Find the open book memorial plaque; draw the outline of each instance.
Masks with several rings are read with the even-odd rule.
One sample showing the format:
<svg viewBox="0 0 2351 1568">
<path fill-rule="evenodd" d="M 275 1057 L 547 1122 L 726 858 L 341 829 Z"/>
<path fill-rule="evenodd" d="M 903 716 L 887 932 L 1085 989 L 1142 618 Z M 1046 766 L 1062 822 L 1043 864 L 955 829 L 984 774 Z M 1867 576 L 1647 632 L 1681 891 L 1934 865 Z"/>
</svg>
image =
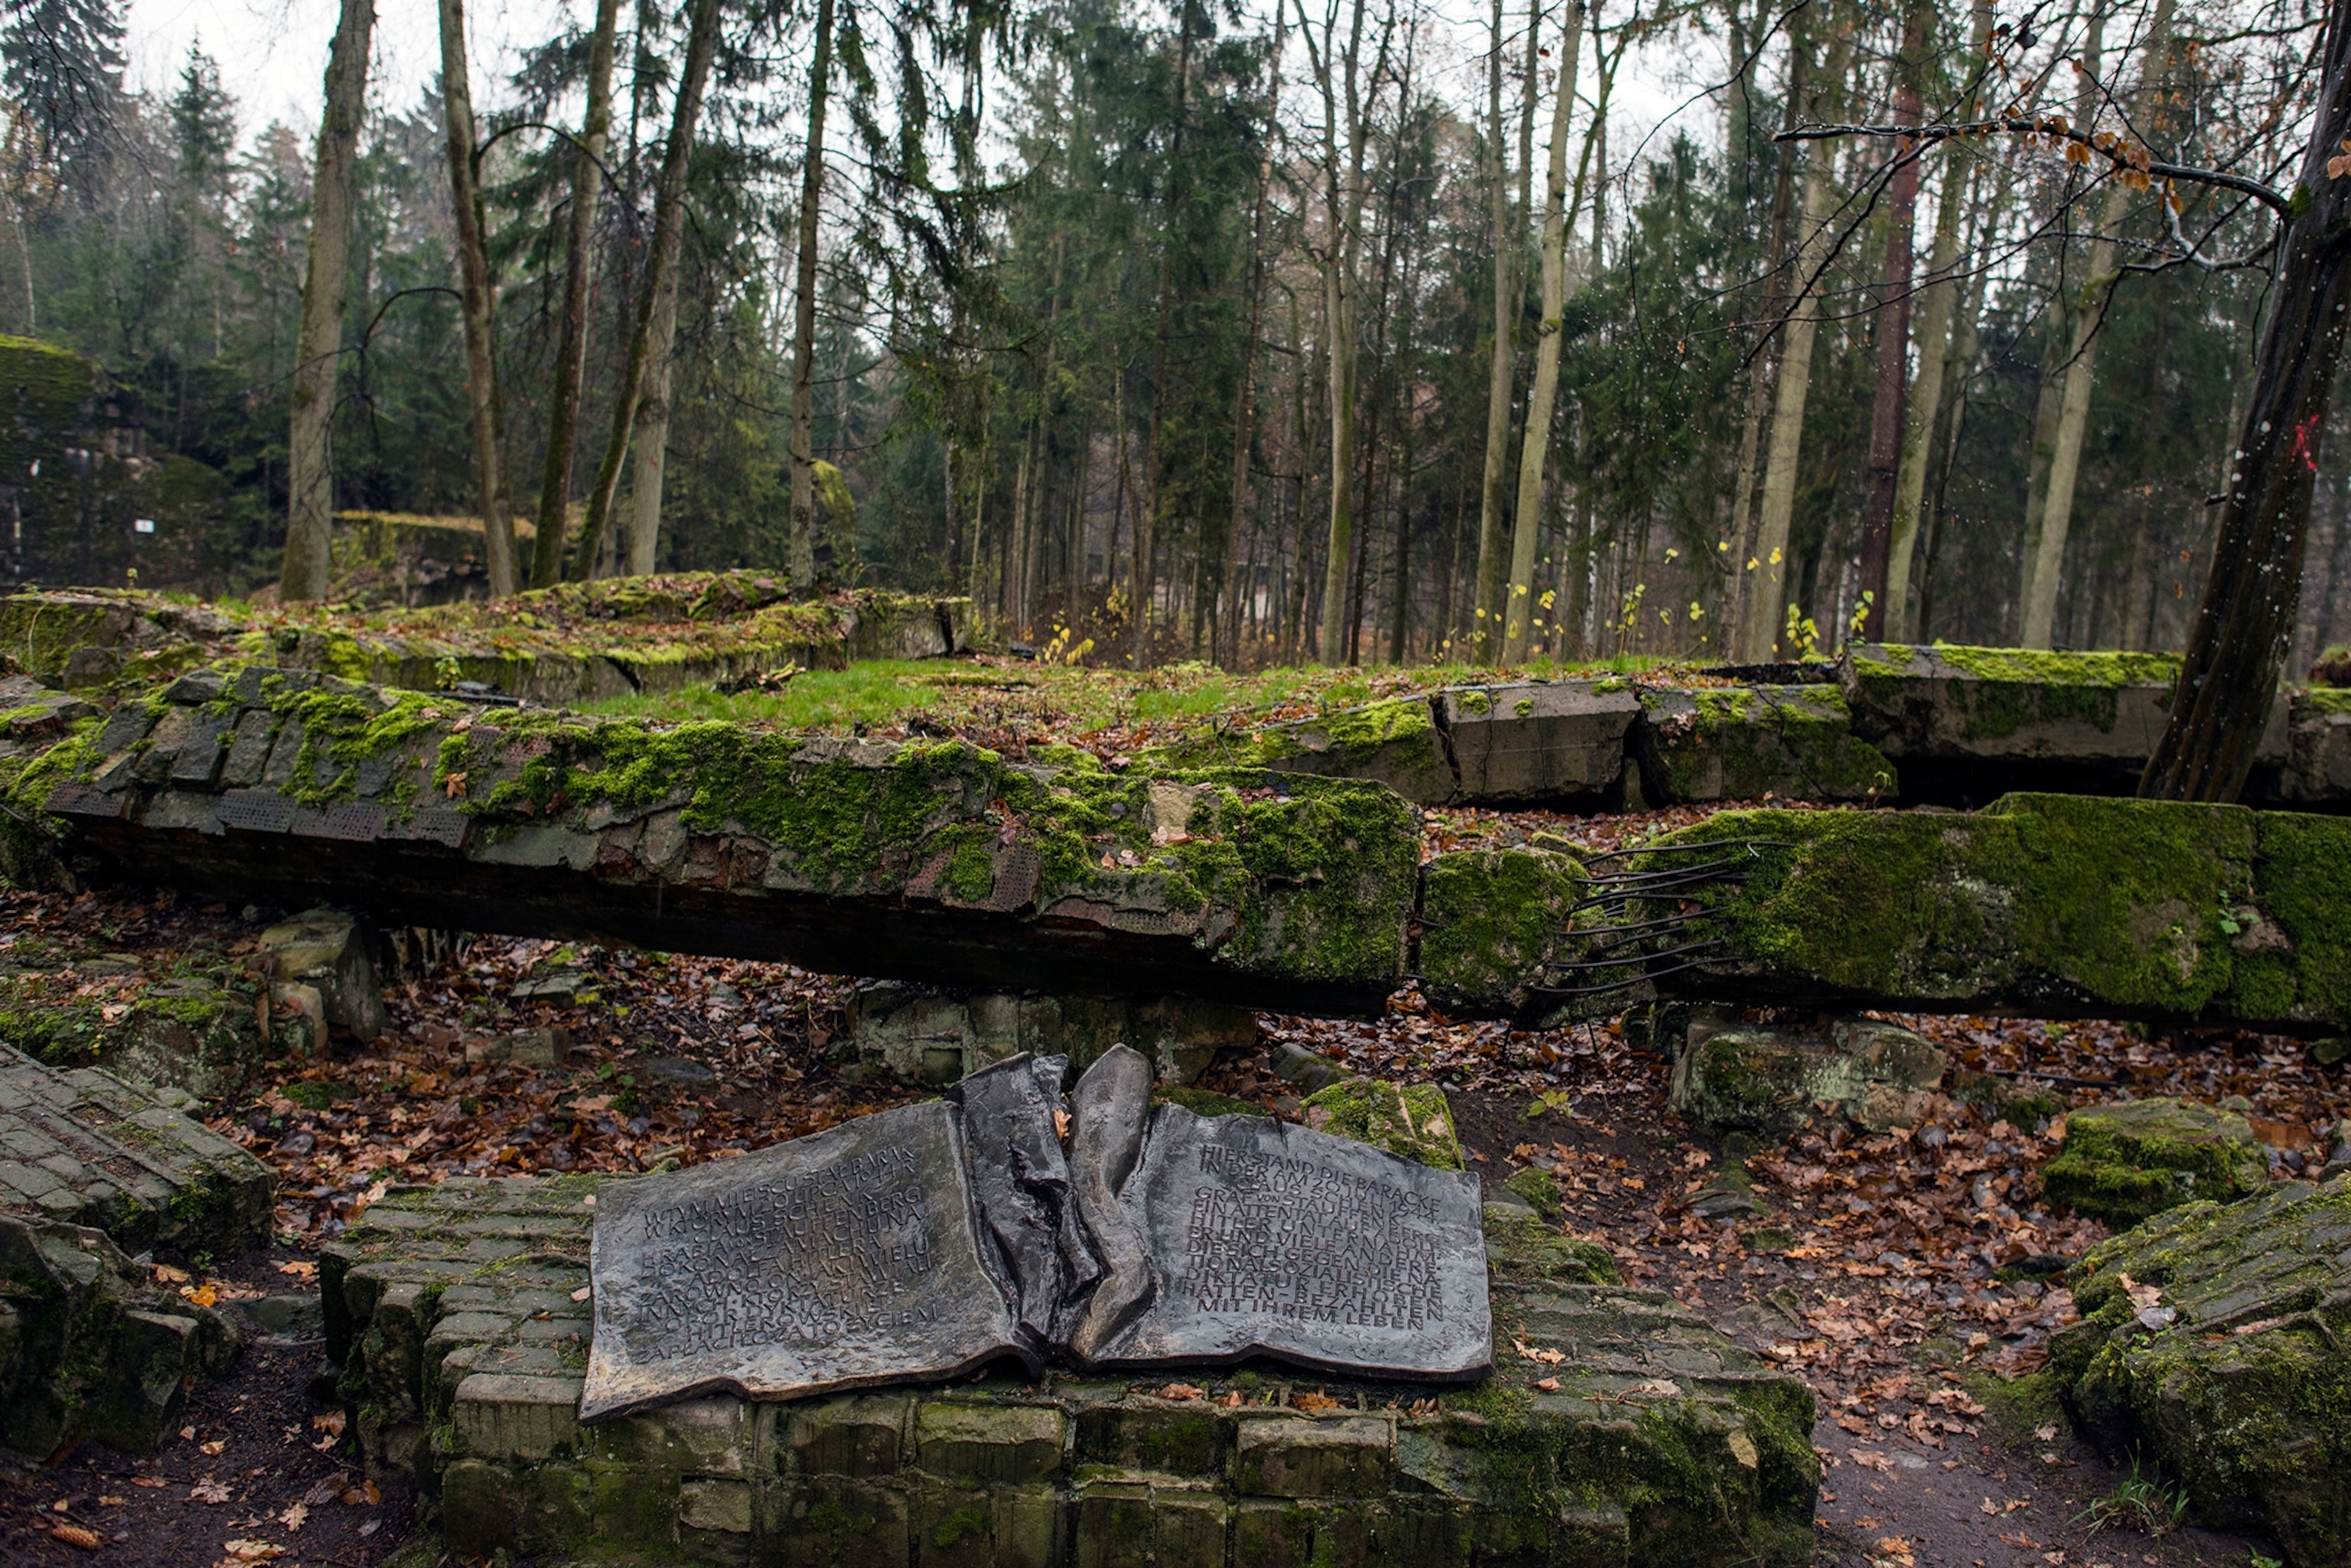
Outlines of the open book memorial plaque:
<svg viewBox="0 0 2351 1568">
<path fill-rule="evenodd" d="M 1103 1370 L 1234 1363 L 1262 1354 L 1332 1372 L 1436 1380 L 1470 1380 L 1489 1367 L 1490 1328 L 1477 1178 L 1419 1165 L 1367 1145 L 1255 1115 L 1203 1118 L 1177 1105 L 1149 1106 L 1150 1065 L 1122 1047 L 1094 1063 L 1071 1096 L 1068 1150 L 1056 1132 L 1062 1061 L 1019 1056 L 966 1078 L 939 1101 L 878 1113 L 750 1155 L 607 1189 L 594 1226 L 591 1260 L 595 1324 L 580 1415 L 589 1421 L 697 1394 L 728 1389 L 752 1398 L 787 1399 L 879 1384 L 950 1379 L 1000 1357 Z"/>
</svg>

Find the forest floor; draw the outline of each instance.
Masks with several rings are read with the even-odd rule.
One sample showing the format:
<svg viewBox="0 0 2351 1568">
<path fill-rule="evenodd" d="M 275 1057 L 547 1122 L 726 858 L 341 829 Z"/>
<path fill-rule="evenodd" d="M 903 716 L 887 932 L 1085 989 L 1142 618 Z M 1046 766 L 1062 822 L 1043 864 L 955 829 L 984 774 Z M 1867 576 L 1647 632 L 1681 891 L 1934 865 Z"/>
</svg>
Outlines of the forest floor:
<svg viewBox="0 0 2351 1568">
<path fill-rule="evenodd" d="M 2252 1566 L 2282 1554 L 2266 1542 L 2168 1524 L 2160 1492 L 2075 1440 L 2061 1412 L 2019 1394 L 2072 1305 L 2056 1272 L 2105 1232 L 2036 1207 L 2034 1173 L 2056 1145 L 1949 1100 L 1909 1133 L 1865 1136 L 1825 1124 L 1748 1158 L 1758 1212 L 1718 1223 L 1689 1206 L 1726 1153 L 1667 1108 L 1668 1065 L 1606 1025 L 1540 1032 L 1447 1019 L 1409 990 L 1368 1023 L 1261 1015 L 1256 1050 L 1220 1061 L 1204 1085 L 1294 1117 L 1292 1089 L 1271 1071 L 1271 1047 L 1290 1040 L 1365 1073 L 1444 1086 L 1473 1169 L 1492 1184 L 1531 1164 L 1554 1172 L 1572 1229 L 1608 1247 L 1627 1281 L 1666 1291 L 1818 1391 L 1822 1564 Z M 776 966 L 482 937 L 425 972 L 386 978 L 392 1030 L 368 1047 L 338 1040 L 326 1061 L 288 1061 L 212 1122 L 275 1166 L 281 1185 L 272 1246 L 246 1258 L 162 1257 L 220 1296 L 314 1293 L 316 1250 L 394 1182 L 563 1170 L 634 1170 L 726 1157 L 912 1099 L 914 1092 L 841 1072 L 849 982 Z M 147 1459 L 86 1444 L 43 1467 L 0 1469 L 0 1562 L 373 1565 L 407 1534 L 414 1500 L 404 1489 L 367 1490 L 351 1436 L 306 1396 L 319 1349 L 257 1346 L 228 1381 L 197 1388 L 181 1437 Z M 2351 1072 L 2316 1068 L 2294 1040 L 2245 1034 L 2164 1039 L 2126 1024 L 1902 1018 L 1949 1048 L 1954 1066 L 2004 1075 L 2078 1106 L 2118 1096 L 2244 1097 L 2283 1176 L 2351 1117 Z M 234 949 L 276 915 L 118 887 L 76 896 L 0 894 L 0 948 L 30 935 L 77 950 L 134 954 L 152 969 L 195 942 Z M 1595 847 L 1677 821 L 1432 812 L 1431 842 L 1503 841 L 1545 829 Z M 528 1027 L 567 1030 L 569 1057 L 547 1069 L 469 1061 L 468 1045 Z"/>
</svg>

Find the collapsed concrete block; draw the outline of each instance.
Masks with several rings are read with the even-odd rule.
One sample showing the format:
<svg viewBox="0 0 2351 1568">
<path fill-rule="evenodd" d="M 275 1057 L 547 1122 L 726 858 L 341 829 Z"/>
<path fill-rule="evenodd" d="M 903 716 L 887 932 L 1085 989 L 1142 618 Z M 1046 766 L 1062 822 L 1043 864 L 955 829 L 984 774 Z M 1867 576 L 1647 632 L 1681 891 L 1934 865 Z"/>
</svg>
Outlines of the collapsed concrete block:
<svg viewBox="0 0 2351 1568">
<path fill-rule="evenodd" d="M 2279 799 L 2295 804 L 2314 804 L 2351 800 L 2351 690 L 2314 688 L 2294 693 L 2287 704 L 2287 758 L 2279 784 Z"/>
<path fill-rule="evenodd" d="M 1220 730 L 1150 753 L 1150 759 L 1169 767 L 1262 768 L 1273 772 L 1363 779 L 1382 783 L 1417 804 L 1442 804 L 1461 793 L 1432 698 L 1415 695 L 1389 699 L 1249 729 Z"/>
<path fill-rule="evenodd" d="M 2061 1152 L 2040 1171 L 2043 1191 L 2051 1201 L 2112 1226 L 2131 1226 L 2166 1209 L 2198 1201 L 2232 1201 L 2267 1187 L 2267 1158 L 2246 1119 L 2237 1113 L 2195 1103 L 2153 1098 L 2122 1103 L 2082 1108 L 2070 1114 Z"/>
<path fill-rule="evenodd" d="M 963 995 L 901 982 L 877 981 L 860 985 L 850 1002 L 850 1046 L 862 1068 L 907 1083 L 945 1084 L 1019 1051 L 1067 1057 L 1077 1073 L 1114 1045 L 1125 1043 L 1151 1057 L 1162 1082 L 1189 1084 L 1226 1049 L 1245 1049 L 1256 1040 L 1254 1015 L 1245 1009 L 1180 997 L 1088 997 L 993 993 Z"/>
<path fill-rule="evenodd" d="M 1970 647 L 1849 643 L 1839 660 L 1838 676 L 1856 733 L 1898 761 L 1927 759 L 2056 764 L 2136 775 L 2154 750 L 2166 726 L 2180 663 L 2175 654 L 2119 652 L 2083 653 Z M 2275 704 L 2258 752 L 2260 762 L 2277 766 L 2287 755 L 2287 704 Z"/>
<path fill-rule="evenodd" d="M 1689 1020 L 1672 1078 L 1671 1101 L 1674 1109 L 1712 1133 L 1742 1132 L 1776 1136 L 1793 1131 L 1823 1109 L 1843 1114 L 1870 1131 L 1919 1124 L 1947 1066 L 1945 1053 L 1912 1031 L 1866 1019 L 1842 1019 L 1813 1030 L 1750 1024 L 1703 1012 Z"/>
<path fill-rule="evenodd" d="M 1689 689 L 1645 686 L 1639 691 L 1640 716 L 1630 736 L 1644 792 L 1660 802 L 1688 803 L 1775 797 L 1800 800 L 1857 800 L 1895 796 L 1899 781 L 1891 761 L 1876 747 L 1855 736 L 1844 697 L 1836 688 L 1821 685 Z"/>
<path fill-rule="evenodd" d="M 361 917 L 341 910 L 317 906 L 263 931 L 257 947 L 270 963 L 273 978 L 279 987 L 309 986 L 315 988 L 327 1022 L 346 1029 L 359 1040 L 371 1041 L 380 1036 L 388 1023 L 373 956 L 373 932 Z"/>
<path fill-rule="evenodd" d="M 1631 683 L 1614 679 L 1447 689 L 1441 695 L 1442 716 L 1464 800 L 1494 802 L 1549 800 L 1593 794 L 1615 783 L 1623 768 L 1625 736 L 1641 707 Z"/>
<path fill-rule="evenodd" d="M 19 1214 L 0 1213 L 0 1446 L 44 1459 L 78 1438 L 90 1437 L 128 1452 L 150 1453 L 179 1423 L 186 1391 L 197 1379 L 224 1373 L 243 1346 L 242 1333 L 225 1316 L 159 1290 L 107 1235 L 99 1230 Z"/>
<path fill-rule="evenodd" d="M 2074 1292 L 2082 1320 L 2053 1336 L 2049 1372 L 2080 1425 L 2111 1454 L 2135 1454 L 2184 1488 L 2197 1518 L 2222 1528 L 2265 1530 L 2295 1564 L 2321 1568 L 2351 1565 L 2351 1423 L 2344 1419 L 2344 1390 L 2351 1385 L 2351 1172 L 2317 1186 L 2294 1181 L 2237 1204 L 2194 1203 L 2171 1209 L 2093 1249 L 2074 1270 Z"/>
</svg>

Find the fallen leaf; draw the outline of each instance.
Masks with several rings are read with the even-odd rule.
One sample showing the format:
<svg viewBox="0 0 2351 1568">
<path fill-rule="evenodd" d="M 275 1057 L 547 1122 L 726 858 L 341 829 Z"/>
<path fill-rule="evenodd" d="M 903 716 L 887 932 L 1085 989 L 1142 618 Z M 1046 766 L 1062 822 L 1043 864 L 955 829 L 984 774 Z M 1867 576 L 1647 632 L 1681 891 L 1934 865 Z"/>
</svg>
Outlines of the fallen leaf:
<svg viewBox="0 0 2351 1568">
<path fill-rule="evenodd" d="M 300 1530 L 308 1519 L 310 1508 L 305 1503 L 298 1500 L 289 1505 L 277 1515 L 277 1522 L 291 1532 Z"/>
<path fill-rule="evenodd" d="M 1296 1408 L 1313 1413 L 1336 1409 L 1341 1406 L 1341 1401 L 1323 1393 L 1301 1391 L 1292 1396 L 1291 1404 Z"/>
<path fill-rule="evenodd" d="M 1545 1364 L 1557 1365 L 1566 1359 L 1564 1353 L 1546 1347 L 1530 1347 L 1522 1340 L 1513 1339 L 1514 1349 L 1525 1359 Z"/>
<path fill-rule="evenodd" d="M 229 1555 L 228 1560 L 241 1563 L 272 1560 L 285 1554 L 286 1547 L 256 1539 L 240 1538 L 224 1542 L 224 1549 Z"/>
<path fill-rule="evenodd" d="M 1555 1377 L 1547 1377 L 1538 1380 L 1532 1385 L 1535 1388 L 1547 1392 L 1556 1392 L 1560 1386 L 1559 1380 Z"/>
<path fill-rule="evenodd" d="M 1890 1473 L 1893 1468 L 1892 1461 L 1883 1451 L 1855 1448 L 1847 1449 L 1849 1457 L 1857 1464 L 1866 1469 Z"/>
<path fill-rule="evenodd" d="M 167 1264 L 157 1264 L 152 1266 L 154 1281 L 159 1284 L 182 1284 L 191 1281 L 192 1276 L 186 1271 Z"/>
<path fill-rule="evenodd" d="M 102 1507 L 118 1507 L 125 1505 L 127 1500 L 122 1497 L 111 1495 L 100 1495 L 97 1500 L 99 1505 Z"/>
<path fill-rule="evenodd" d="M 216 1304 L 220 1295 L 217 1289 L 211 1281 L 199 1285 L 181 1285 L 178 1293 L 193 1304 L 201 1308 L 210 1308 Z"/>
<path fill-rule="evenodd" d="M 277 1264 L 277 1271 L 298 1279 L 306 1281 L 315 1279 L 319 1265 L 313 1260 L 290 1260 Z"/>
<path fill-rule="evenodd" d="M 304 1493 L 300 1500 L 309 1507 L 316 1508 L 336 1500 L 344 1488 L 341 1477 L 329 1477 L 315 1483 Z"/>
<path fill-rule="evenodd" d="M 230 1500 L 229 1488 L 225 1484 L 209 1478 L 203 1478 L 191 1488 L 189 1500 L 210 1504 L 225 1504 Z"/>
<path fill-rule="evenodd" d="M 225 1439 L 216 1439 L 204 1442 L 200 1447 L 201 1452 L 209 1457 L 215 1457 L 223 1453 L 226 1446 Z"/>
<path fill-rule="evenodd" d="M 131 1485 L 144 1489 L 162 1489 L 169 1486 L 170 1482 L 162 1477 L 142 1476 L 131 1477 Z"/>
<path fill-rule="evenodd" d="M 584 1301 L 589 1300 L 591 1294 L 591 1287 L 583 1286 L 569 1293 L 569 1299 L 574 1301 Z"/>
<path fill-rule="evenodd" d="M 344 1411 L 338 1409 L 316 1416 L 311 1418 L 312 1428 L 324 1432 L 332 1437 L 340 1437 L 344 1431 L 347 1418 Z"/>
</svg>

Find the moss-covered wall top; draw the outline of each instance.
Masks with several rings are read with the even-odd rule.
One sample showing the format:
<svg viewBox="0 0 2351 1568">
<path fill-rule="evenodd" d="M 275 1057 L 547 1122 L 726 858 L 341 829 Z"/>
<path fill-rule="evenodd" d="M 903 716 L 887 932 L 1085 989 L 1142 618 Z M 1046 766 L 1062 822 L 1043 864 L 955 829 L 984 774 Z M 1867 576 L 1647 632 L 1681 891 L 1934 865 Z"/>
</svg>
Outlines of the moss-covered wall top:
<svg viewBox="0 0 2351 1568">
<path fill-rule="evenodd" d="M 1238 975 L 1384 994 L 1403 969 L 1405 925 L 1416 897 L 1419 834 L 1413 809 L 1377 784 L 1251 774 L 1181 777 L 1104 770 L 1081 755 L 1066 767 L 1019 765 L 965 742 L 883 745 L 754 730 L 716 720 L 672 727 L 530 711 L 471 709 L 447 698 L 253 666 L 233 674 L 200 672 L 82 726 L 22 778 L 26 789 L 77 784 L 137 820 L 188 823 L 225 789 L 314 812 L 356 807 L 372 824 L 367 841 L 427 840 L 462 849 L 470 861 L 586 872 L 619 884 L 716 885 L 758 898 L 805 894 L 866 905 L 904 903 L 1099 929 L 1184 944 Z"/>
<path fill-rule="evenodd" d="M 1698 892 L 1708 930 L 1727 949 L 1702 960 L 1700 987 L 1734 982 L 1907 1006 L 2228 1019 L 2289 1025 L 2342 1021 L 2351 1005 L 2351 947 L 2343 935 L 2351 880 L 2351 822 L 2241 808 L 2019 794 L 1976 813 L 1738 811 L 1722 813 L 1667 841 L 1740 842 L 1748 871 Z"/>
</svg>

